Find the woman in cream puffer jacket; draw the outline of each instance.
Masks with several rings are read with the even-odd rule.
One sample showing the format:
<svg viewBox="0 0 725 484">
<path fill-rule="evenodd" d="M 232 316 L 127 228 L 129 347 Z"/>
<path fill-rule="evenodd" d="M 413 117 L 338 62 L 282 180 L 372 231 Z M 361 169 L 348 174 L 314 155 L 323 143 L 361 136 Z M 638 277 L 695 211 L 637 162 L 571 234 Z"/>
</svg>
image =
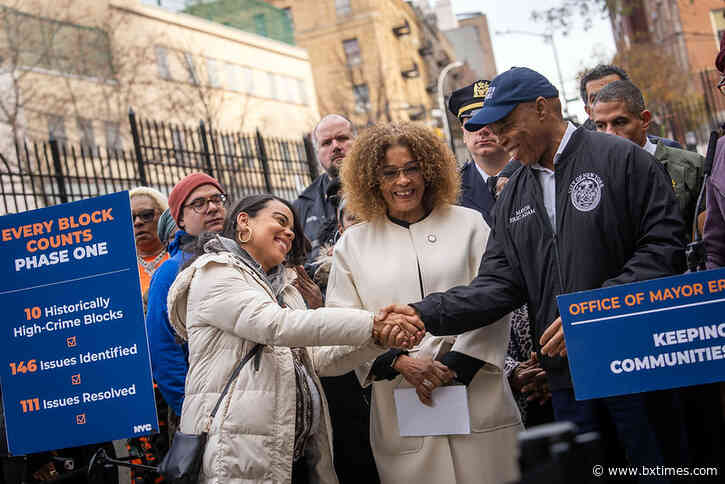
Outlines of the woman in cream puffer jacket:
<svg viewBox="0 0 725 484">
<path fill-rule="evenodd" d="M 384 351 L 370 338 L 375 326 L 379 331 L 383 327 L 369 311 L 325 308 L 306 311 L 305 302 L 293 286 L 283 266 L 268 267 L 270 251 L 287 255 L 293 243 L 293 211 L 287 202 L 271 196 L 255 196 L 242 200 L 225 225 L 225 235 L 236 232 L 241 244 L 221 236 L 207 237 L 202 254 L 179 274 L 169 292 L 168 304 L 171 323 L 180 336 L 189 341 L 189 363 L 180 428 L 181 433 L 199 434 L 209 426 L 209 435 L 204 454 L 200 482 L 218 484 L 314 482 L 334 484 L 338 482 L 333 469 L 331 430 L 327 405 L 318 376 L 343 374 Z M 301 406 L 300 388 L 306 389 L 308 435 L 304 441 L 303 466 L 293 462 Z M 247 364 L 234 381 L 210 425 L 209 416 L 234 368 L 257 343 L 264 344 L 263 350 Z M 335 344 L 350 346 L 322 346 Z"/>
</svg>

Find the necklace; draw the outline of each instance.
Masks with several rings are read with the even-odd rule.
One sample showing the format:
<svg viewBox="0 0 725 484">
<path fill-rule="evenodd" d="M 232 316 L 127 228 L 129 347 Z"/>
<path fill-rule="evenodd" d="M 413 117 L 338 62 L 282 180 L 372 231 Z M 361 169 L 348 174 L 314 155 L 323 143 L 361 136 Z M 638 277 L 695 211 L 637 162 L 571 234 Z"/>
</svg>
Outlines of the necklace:
<svg viewBox="0 0 725 484">
<path fill-rule="evenodd" d="M 152 276 L 156 269 L 158 265 L 163 258 L 167 252 L 165 248 L 150 262 L 147 262 L 143 257 L 137 256 L 138 263 L 143 267 L 146 273 L 150 276 Z"/>
</svg>

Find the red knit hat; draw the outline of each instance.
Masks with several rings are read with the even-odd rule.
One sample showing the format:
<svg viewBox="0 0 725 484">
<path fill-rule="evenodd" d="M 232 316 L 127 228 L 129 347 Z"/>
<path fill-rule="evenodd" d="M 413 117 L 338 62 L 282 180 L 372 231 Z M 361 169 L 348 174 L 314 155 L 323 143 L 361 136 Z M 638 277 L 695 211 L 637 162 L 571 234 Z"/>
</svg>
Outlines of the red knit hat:
<svg viewBox="0 0 725 484">
<path fill-rule="evenodd" d="M 193 191 L 200 186 L 208 184 L 215 186 L 222 192 L 224 191 L 218 181 L 212 177 L 204 173 L 192 173 L 179 181 L 173 188 L 168 198 L 169 208 L 171 214 L 176 223 L 179 224 L 179 216 L 183 205 L 186 200 Z"/>
</svg>

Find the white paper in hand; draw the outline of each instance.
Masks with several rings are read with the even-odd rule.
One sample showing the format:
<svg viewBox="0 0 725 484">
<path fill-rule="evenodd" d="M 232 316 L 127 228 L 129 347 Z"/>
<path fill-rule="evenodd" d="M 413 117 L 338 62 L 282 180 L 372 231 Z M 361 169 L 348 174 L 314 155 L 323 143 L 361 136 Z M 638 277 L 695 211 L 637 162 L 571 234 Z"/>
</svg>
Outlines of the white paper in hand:
<svg viewBox="0 0 725 484">
<path fill-rule="evenodd" d="M 421 436 L 470 434 L 470 418 L 466 388 L 463 384 L 454 386 L 438 387 L 432 391 L 433 406 L 429 407 L 421 403 L 414 388 L 395 389 L 394 394 L 399 428 L 401 436 Z"/>
</svg>

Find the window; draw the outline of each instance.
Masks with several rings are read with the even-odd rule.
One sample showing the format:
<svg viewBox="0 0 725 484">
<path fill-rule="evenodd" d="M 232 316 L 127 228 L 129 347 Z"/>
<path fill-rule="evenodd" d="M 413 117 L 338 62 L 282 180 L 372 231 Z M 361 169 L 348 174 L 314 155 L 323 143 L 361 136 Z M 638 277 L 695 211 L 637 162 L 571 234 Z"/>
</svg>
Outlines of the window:
<svg viewBox="0 0 725 484">
<path fill-rule="evenodd" d="M 280 100 L 285 101 L 292 103 L 296 102 L 296 92 L 294 88 L 294 83 L 292 78 L 285 76 L 278 76 L 278 87 L 280 91 Z"/>
<path fill-rule="evenodd" d="M 89 155 L 96 154 L 97 150 L 93 128 L 93 124 L 91 120 L 83 117 L 77 117 L 76 120 L 78 129 L 81 135 L 80 140 L 81 153 Z"/>
<path fill-rule="evenodd" d="M 155 51 L 157 67 L 159 75 L 162 79 L 171 80 L 172 78 L 169 67 L 168 58 L 168 52 L 166 48 L 161 46 L 156 46 Z"/>
<path fill-rule="evenodd" d="M 250 68 L 246 67 L 241 67 L 240 65 L 239 70 L 241 74 L 242 84 L 242 91 L 248 94 L 254 94 L 254 79 L 253 72 Z"/>
<path fill-rule="evenodd" d="M 226 78 L 226 82 L 225 87 L 230 90 L 252 94 L 254 86 L 253 79 L 253 74 L 250 68 L 228 63 L 229 64 L 225 64 Z"/>
<path fill-rule="evenodd" d="M 266 20 L 264 14 L 257 14 L 253 17 L 255 28 L 255 32 L 259 35 L 267 37 L 267 29 Z"/>
<path fill-rule="evenodd" d="M 358 112 L 364 112 L 370 109 L 370 103 L 369 90 L 367 84 L 361 84 L 353 86 L 354 95 L 355 99 L 355 110 Z"/>
<path fill-rule="evenodd" d="M 196 69 L 193 56 L 189 52 L 184 52 L 184 64 L 187 71 L 188 77 L 189 82 L 195 85 L 199 85 L 199 80 Z"/>
<path fill-rule="evenodd" d="M 209 85 L 212 87 L 221 87 L 222 85 L 219 73 L 219 64 L 216 60 L 210 59 L 206 59 L 206 67 Z"/>
<path fill-rule="evenodd" d="M 225 66 L 226 76 L 226 80 L 225 87 L 230 90 L 236 91 L 240 91 L 241 89 L 239 71 L 239 66 L 232 64 L 227 63 Z"/>
<path fill-rule="evenodd" d="M 299 79 L 296 79 L 297 88 L 299 93 L 299 99 L 301 103 L 305 105 L 309 104 L 309 100 L 308 100 L 306 87 L 304 81 Z"/>
<path fill-rule="evenodd" d="M 103 30 L 82 25 L 59 21 L 22 12 L 3 6 L 1 11 L 2 47 L 6 52 L 2 56 L 11 60 L 15 67 L 55 71 L 68 74 L 101 79 L 114 79 L 109 35 Z M 19 4 L 23 2 L 12 2 Z"/>
<path fill-rule="evenodd" d="M 350 0 L 335 0 L 335 5 L 337 16 L 340 17 L 350 15 L 351 11 Z"/>
<path fill-rule="evenodd" d="M 67 143 L 67 138 L 64 119 L 62 116 L 52 115 L 48 115 L 48 127 L 49 135 L 50 139 L 55 139 L 62 143 Z"/>
<path fill-rule="evenodd" d="M 116 150 L 120 151 L 123 150 L 123 144 L 120 132 L 120 123 L 112 121 L 104 121 L 104 126 L 107 149 L 112 150 Z"/>
<path fill-rule="evenodd" d="M 354 39 L 343 40 L 343 46 L 345 53 L 347 64 L 349 66 L 353 66 L 361 64 L 362 60 L 361 53 L 358 41 L 355 37 Z"/>
</svg>

